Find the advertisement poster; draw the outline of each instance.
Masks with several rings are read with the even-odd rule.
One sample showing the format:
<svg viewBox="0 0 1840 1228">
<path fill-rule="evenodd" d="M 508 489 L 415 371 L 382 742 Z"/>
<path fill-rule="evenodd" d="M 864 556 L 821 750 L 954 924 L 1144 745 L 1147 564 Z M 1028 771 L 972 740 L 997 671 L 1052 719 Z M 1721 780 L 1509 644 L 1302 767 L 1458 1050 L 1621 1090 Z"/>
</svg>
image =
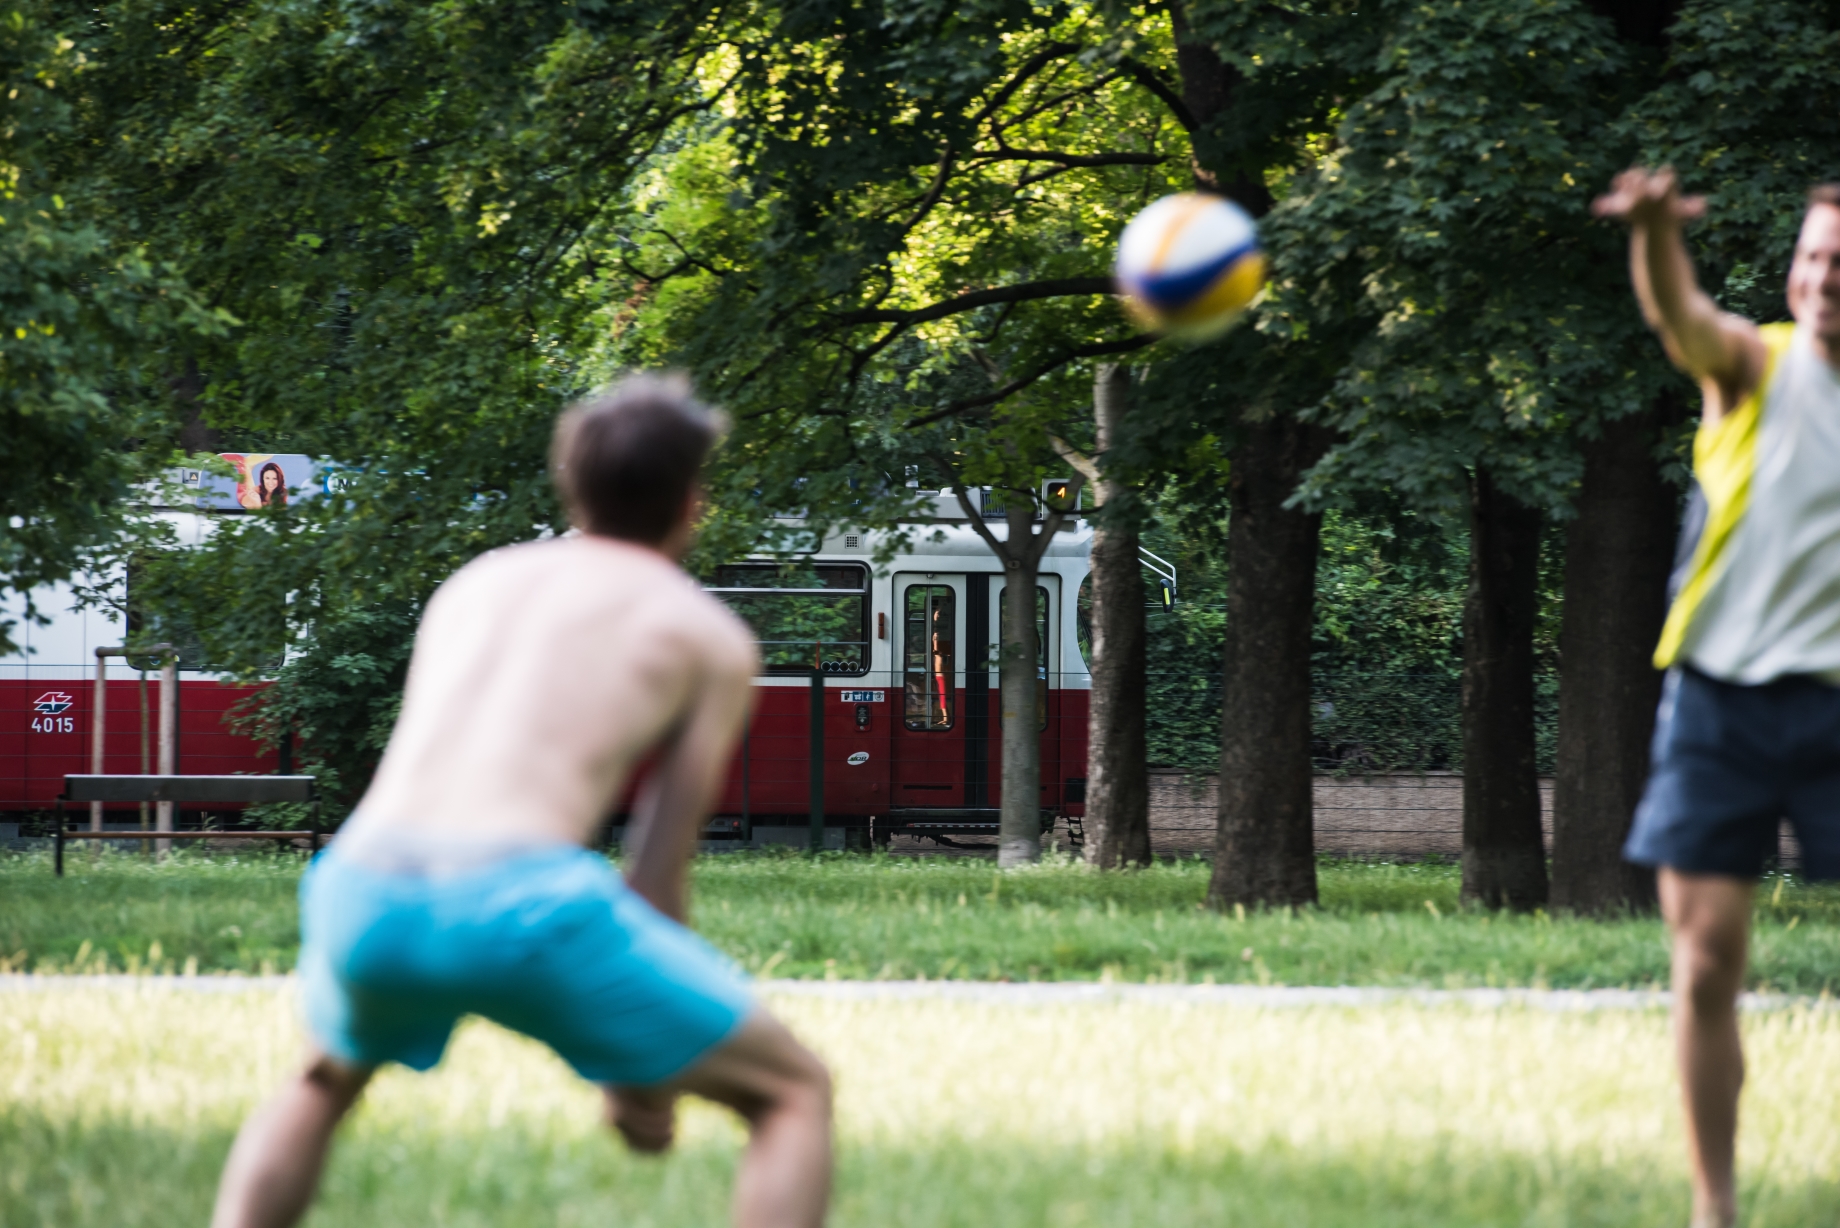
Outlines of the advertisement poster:
<svg viewBox="0 0 1840 1228">
<path fill-rule="evenodd" d="M 234 479 L 193 469 L 184 470 L 184 483 L 197 491 L 196 507 L 209 509 L 255 511 L 282 506 L 320 493 L 316 463 L 304 454 L 260 454 L 224 453 L 218 457 L 230 464 L 236 473 Z"/>
</svg>

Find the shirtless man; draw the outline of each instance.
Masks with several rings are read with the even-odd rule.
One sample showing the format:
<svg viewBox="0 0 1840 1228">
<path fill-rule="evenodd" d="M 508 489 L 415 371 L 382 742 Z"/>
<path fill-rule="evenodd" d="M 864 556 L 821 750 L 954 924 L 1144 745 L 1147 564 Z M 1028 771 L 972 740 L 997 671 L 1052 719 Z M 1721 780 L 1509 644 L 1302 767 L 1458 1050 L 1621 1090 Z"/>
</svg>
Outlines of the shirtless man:
<svg viewBox="0 0 1840 1228">
<path fill-rule="evenodd" d="M 830 1090 L 826 1069 L 760 1006 L 724 960 L 686 929 L 686 868 L 748 712 L 757 653 L 745 627 L 676 566 L 692 536 L 699 470 L 717 431 L 717 417 L 693 401 L 684 382 L 637 376 L 558 421 L 553 471 L 580 534 L 491 552 L 458 571 L 432 598 L 419 629 L 401 713 L 373 784 L 344 830 L 303 879 L 301 985 L 314 1047 L 302 1071 L 244 1125 L 223 1174 L 212 1228 L 294 1225 L 311 1202 L 332 1132 L 382 1062 L 432 1068 L 460 1015 L 474 1012 L 550 1044 L 581 1076 L 604 1086 L 608 1120 L 637 1151 L 658 1152 L 672 1144 L 675 1096 L 690 1092 L 734 1108 L 751 1132 L 734 1193 L 733 1221 L 748 1228 L 813 1228 L 824 1219 L 830 1180 Z M 586 843 L 647 752 L 657 753 L 634 817 L 637 840 L 623 881 Z"/>
<path fill-rule="evenodd" d="M 1794 324 L 1759 325 L 1723 311 L 1699 288 L 1681 235 L 1683 224 L 1704 212 L 1704 200 L 1680 197 L 1673 172 L 1638 169 L 1620 175 L 1596 210 L 1631 225 L 1631 269 L 1642 310 L 1676 364 L 1703 387 L 1704 416 L 1694 443 L 1694 467 L 1708 513 L 1657 649 L 1656 665 L 1669 669 L 1656 726 L 1651 775 L 1624 853 L 1632 862 L 1658 867 L 1660 904 L 1672 932 L 1675 1033 L 1692 1160 L 1695 1228 L 1722 1228 L 1735 1223 L 1734 1149 L 1743 1063 L 1735 1006 L 1744 975 L 1754 886 L 1786 815 L 1794 824 L 1809 877 L 1840 877 L 1840 185 L 1812 190 L 1789 273 L 1787 299 Z"/>
</svg>

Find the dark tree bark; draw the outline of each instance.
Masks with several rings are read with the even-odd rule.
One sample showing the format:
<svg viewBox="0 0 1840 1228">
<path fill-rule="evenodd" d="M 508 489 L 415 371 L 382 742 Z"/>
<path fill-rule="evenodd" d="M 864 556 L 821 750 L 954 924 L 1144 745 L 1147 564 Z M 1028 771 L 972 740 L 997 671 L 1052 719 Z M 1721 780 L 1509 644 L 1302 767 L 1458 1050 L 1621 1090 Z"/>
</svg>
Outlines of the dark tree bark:
<svg viewBox="0 0 1840 1228">
<path fill-rule="evenodd" d="M 1198 125 L 1190 135 L 1193 146 L 1193 171 L 1198 186 L 1228 196 L 1257 218 L 1270 210 L 1273 200 L 1261 177 L 1245 167 L 1231 165 L 1219 149 L 1211 124 L 1230 105 L 1234 87 L 1240 82 L 1240 74 L 1222 61 L 1212 46 L 1192 40 L 1183 2 L 1170 5 L 1183 100 Z"/>
<path fill-rule="evenodd" d="M 1462 898 L 1492 907 L 1531 909 L 1546 903 L 1548 888 L 1535 757 L 1533 659 L 1542 514 L 1500 491 L 1485 469 L 1477 468 L 1471 483 L 1471 561 L 1464 615 L 1462 706 L 1464 757 L 1462 857 Z"/>
<path fill-rule="evenodd" d="M 1653 906 L 1653 872 L 1625 863 L 1620 853 L 1645 779 L 1661 677 L 1649 660 L 1665 616 L 1667 581 L 1679 510 L 1679 493 L 1663 480 L 1653 451 L 1661 431 L 1685 410 L 1680 397 L 1665 394 L 1650 411 L 1609 424 L 1601 438 L 1584 444 L 1585 473 L 1566 546 L 1563 626 L 1560 643 L 1561 677 L 1552 856 L 1552 904 L 1557 909 L 1600 915 Z M 1612 21 L 1620 41 L 1645 50 L 1633 60 L 1638 71 L 1656 71 L 1682 0 L 1589 0 L 1592 10 Z"/>
<path fill-rule="evenodd" d="M 1217 838 L 1208 898 L 1211 906 L 1309 904 L 1317 900 L 1313 831 L 1310 687 L 1311 639 L 1321 516 L 1284 508 L 1305 470 L 1320 458 L 1326 441 L 1322 432 L 1288 417 L 1245 425 L 1232 458 L 1228 544 L 1229 559 L 1223 688 L 1223 727 Z"/>
<path fill-rule="evenodd" d="M 1036 721 L 1038 641 L 1035 633 L 1039 551 L 1013 550 L 1004 561 L 1006 570 L 1001 599 L 1005 607 L 999 625 L 1009 629 L 999 646 L 999 674 L 1001 765 L 998 862 L 1001 868 L 1040 861 L 1041 805 L 1040 736 Z M 1008 514 L 1010 543 L 1030 539 L 1032 510 L 1011 509 Z"/>
<path fill-rule="evenodd" d="M 204 377 L 195 362 L 188 362 L 185 372 L 171 380 L 171 386 L 182 413 L 179 434 L 180 449 L 188 454 L 201 453 L 217 453 L 222 451 L 221 432 L 209 426 L 203 419 L 200 403 L 205 387 Z"/>
<path fill-rule="evenodd" d="M 1241 424 L 1231 463 L 1221 774 L 1215 860 L 1207 898 L 1212 906 L 1309 904 L 1317 899 L 1314 859 L 1310 695 L 1310 649 L 1321 518 L 1282 506 L 1326 447 L 1326 435 L 1287 416 Z M 1170 5 L 1184 103 L 1193 117 L 1194 167 L 1198 186 L 1227 194 L 1256 217 L 1267 213 L 1273 201 L 1256 168 L 1230 157 L 1219 140 L 1217 119 L 1231 107 L 1239 77 L 1210 46 L 1192 40 L 1183 3 Z"/>
<path fill-rule="evenodd" d="M 1661 48 L 1665 42 L 1666 31 L 1676 18 L 1682 5 L 1682 0 L 1588 0 L 1590 9 L 1610 19 L 1614 25 L 1619 39 L 1649 48 Z"/>
<path fill-rule="evenodd" d="M 967 488 L 954 476 L 954 492 L 968 521 L 1004 566 L 1002 641 L 999 646 L 999 695 L 1002 714 L 998 862 L 1000 869 L 1039 861 L 1041 824 L 1040 739 L 1037 710 L 1039 642 L 1036 632 L 1036 594 L 1040 560 L 1071 509 L 1077 508 L 1083 476 L 1071 483 L 1066 505 L 1047 507 L 1039 532 L 1033 526 L 1034 505 L 1015 498 L 1006 507 L 1007 537 L 999 540 L 972 506 Z"/>
<path fill-rule="evenodd" d="M 1564 618 L 1560 642 L 1561 679 L 1554 809 L 1552 904 L 1556 907 L 1594 915 L 1648 907 L 1655 901 L 1653 872 L 1624 862 L 1620 852 L 1644 783 L 1661 680 L 1650 659 L 1666 613 L 1666 591 L 1680 504 L 1679 492 L 1663 478 L 1655 453 L 1662 429 L 1679 415 L 1679 398 L 1668 395 L 1652 410 L 1611 423 L 1599 439 L 1584 444 L 1585 471 L 1565 555 Z"/>
<path fill-rule="evenodd" d="M 1099 466 L 1089 477 L 1102 510 L 1090 551 L 1092 660 L 1086 810 L 1089 859 L 1105 870 L 1150 863 L 1148 816 L 1145 595 L 1139 551 L 1139 531 L 1130 504 L 1135 492 L 1103 472 L 1105 454 L 1113 447 L 1125 413 L 1130 381 L 1126 368 L 1105 363 L 1097 369 L 1094 398 Z"/>
</svg>

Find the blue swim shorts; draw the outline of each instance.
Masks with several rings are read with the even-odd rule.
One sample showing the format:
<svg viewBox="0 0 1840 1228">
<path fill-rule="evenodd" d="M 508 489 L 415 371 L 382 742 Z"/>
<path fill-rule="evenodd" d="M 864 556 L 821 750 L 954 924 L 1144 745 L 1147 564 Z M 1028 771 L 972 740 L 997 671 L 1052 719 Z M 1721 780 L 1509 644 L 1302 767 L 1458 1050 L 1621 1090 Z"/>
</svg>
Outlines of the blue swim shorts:
<svg viewBox="0 0 1840 1228">
<path fill-rule="evenodd" d="M 733 1034 L 754 1005 L 747 983 L 726 958 L 633 892 L 603 856 L 570 845 L 545 848 L 444 876 L 381 871 L 340 856 L 335 846 L 314 861 L 301 883 L 302 925 L 301 982 L 308 1027 L 327 1054 L 366 1067 L 392 1061 L 423 1071 L 438 1063 L 458 1017 L 475 1013 L 548 1044 L 583 1077 L 596 1083 L 642 1086 L 668 1081 Z"/>
<path fill-rule="evenodd" d="M 1780 823 L 1787 817 L 1801 846 L 1802 872 L 1812 878 L 1840 878 L 1840 688 L 1807 676 L 1791 676 L 1756 686 L 1719 681 L 1687 667 L 1671 670 L 1665 681 L 1652 746 L 1650 777 L 1623 852 L 1628 861 L 1691 873 L 1756 878 L 1776 851 Z"/>
</svg>

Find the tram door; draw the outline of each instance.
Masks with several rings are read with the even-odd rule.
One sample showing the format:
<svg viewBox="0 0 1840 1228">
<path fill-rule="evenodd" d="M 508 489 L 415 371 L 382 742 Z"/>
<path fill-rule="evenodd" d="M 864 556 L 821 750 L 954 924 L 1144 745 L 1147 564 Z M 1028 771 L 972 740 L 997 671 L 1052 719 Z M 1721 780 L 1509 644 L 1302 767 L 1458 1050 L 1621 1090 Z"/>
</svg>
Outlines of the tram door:
<svg viewBox="0 0 1840 1228">
<path fill-rule="evenodd" d="M 1060 595 L 1060 576 L 1050 573 L 1039 576 L 1035 602 L 1036 670 L 1033 710 L 1024 716 L 1035 724 L 1040 740 L 1040 805 L 1053 806 L 1059 797 L 1061 755 L 1058 701 L 1061 688 L 1059 646 L 1056 632 Z M 989 707 L 988 730 L 989 750 L 983 806 L 1000 806 L 1002 729 L 1005 718 L 1002 708 L 998 665 L 1003 632 L 1007 625 L 1004 576 L 994 575 L 987 578 L 988 596 L 985 630 Z"/>
<path fill-rule="evenodd" d="M 966 807 L 966 763 L 965 658 L 967 577 L 963 574 L 899 573 L 893 578 L 897 634 L 894 683 L 897 689 L 890 804 L 901 809 L 958 808 Z"/>
</svg>

